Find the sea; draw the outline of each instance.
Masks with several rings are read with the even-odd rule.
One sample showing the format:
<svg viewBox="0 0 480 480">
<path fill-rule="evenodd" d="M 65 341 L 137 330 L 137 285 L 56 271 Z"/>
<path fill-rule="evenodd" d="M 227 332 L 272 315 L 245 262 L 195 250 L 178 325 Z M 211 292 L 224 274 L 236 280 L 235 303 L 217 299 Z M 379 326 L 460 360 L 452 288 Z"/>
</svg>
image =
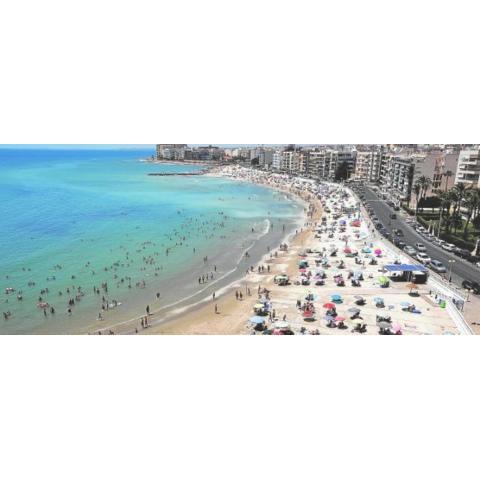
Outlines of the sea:
<svg viewBox="0 0 480 480">
<path fill-rule="evenodd" d="M 156 164 L 144 161 L 153 155 L 153 149 L 111 147 L 107 148 L 0 148 L 0 315 L 0 334 L 73 334 L 96 333 L 122 327 L 123 332 L 139 323 L 134 319 L 145 314 L 147 306 L 162 321 L 205 302 L 211 295 L 242 279 L 247 268 L 275 248 L 302 222 L 304 206 L 294 198 L 269 188 L 229 179 L 210 176 L 152 176 L 148 173 L 177 173 L 198 171 L 204 167 L 196 165 Z"/>
</svg>

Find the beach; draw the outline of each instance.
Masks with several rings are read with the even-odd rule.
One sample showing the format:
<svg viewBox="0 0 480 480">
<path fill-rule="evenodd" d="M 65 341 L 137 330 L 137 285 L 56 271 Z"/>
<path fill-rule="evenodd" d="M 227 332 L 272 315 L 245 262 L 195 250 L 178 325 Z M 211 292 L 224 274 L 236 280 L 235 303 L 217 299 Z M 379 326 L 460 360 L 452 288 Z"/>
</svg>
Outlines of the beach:
<svg viewBox="0 0 480 480">
<path fill-rule="evenodd" d="M 300 196 L 307 206 L 308 215 L 302 228 L 291 237 L 287 250 L 277 249 L 258 264 L 240 281 L 193 309 L 179 312 L 170 320 L 155 324 L 158 320 L 153 315 L 152 326 L 140 332 L 147 334 L 196 334 L 211 335 L 248 334 L 259 333 L 249 321 L 260 299 L 265 298 L 264 292 L 268 291 L 270 310 L 274 312 L 274 318 L 267 317 L 264 322 L 272 328 L 279 322 L 287 322 L 291 333 L 344 334 L 360 333 L 379 334 L 378 318 L 386 318 L 399 334 L 460 334 L 459 330 L 447 311 L 441 305 L 430 285 L 418 285 L 413 293 L 403 284 L 393 283 L 384 289 L 379 283 L 384 264 L 399 262 L 400 254 L 391 250 L 377 235 L 362 212 L 362 222 L 359 228 L 344 227 L 348 239 L 346 244 L 342 236 L 324 236 L 317 234 L 321 217 L 332 218 L 325 214 L 324 207 L 329 201 L 322 201 L 308 191 L 308 181 L 227 168 L 218 173 L 280 189 Z M 341 272 L 362 270 L 362 288 L 346 285 L 339 288 L 338 284 L 328 280 L 319 288 L 294 281 L 299 276 L 299 260 L 315 264 L 328 241 L 330 247 L 340 252 L 328 268 L 339 274 L 339 264 L 346 263 Z M 334 322 L 325 322 L 322 305 L 339 293 L 342 301 L 335 307 L 345 318 L 340 329 Z M 341 253 L 346 245 L 353 250 L 380 251 L 373 265 L 364 264 L 359 267 L 354 258 Z M 362 332 L 355 332 L 358 325 L 355 321 L 350 321 L 350 311 L 355 305 L 360 295 L 366 303 L 362 307 Z M 308 298 L 315 306 L 315 319 L 306 320 L 299 306 Z M 352 212 L 351 219 L 360 218 L 360 208 L 350 194 Z M 287 274 L 293 284 L 282 286 L 275 282 L 276 276 Z M 381 295 L 384 305 L 379 307 L 374 301 Z M 335 186 L 332 191 L 339 190 Z"/>
<path fill-rule="evenodd" d="M 63 154 L 39 167 L 38 163 L 3 170 L 4 195 L 21 189 L 16 214 L 5 212 L 3 246 L 7 254 L 3 259 L 4 318 L 0 333 L 147 334 L 256 334 L 264 332 L 331 334 L 356 333 L 357 322 L 348 315 L 360 294 L 364 296 L 362 333 L 378 334 L 378 318 L 388 317 L 403 334 L 457 334 L 462 330 L 441 303 L 446 294 L 442 286 L 419 285 L 414 299 L 401 283 L 393 282 L 386 289 L 379 282 L 386 264 L 410 261 L 378 236 L 353 193 L 343 186 L 233 165 L 213 167 L 199 175 L 188 175 L 200 166 L 143 162 L 126 154 L 121 158 L 113 151 L 100 163 L 93 152 L 86 157 L 65 159 Z M 28 218 L 29 208 L 47 187 L 52 201 L 39 203 L 43 221 Z M 323 308 L 337 294 L 342 298 L 333 313 Z M 405 316 L 404 304 L 410 302 L 418 314 Z M 362 273 L 361 287 L 349 283 L 353 276 Z M 386 301 L 382 311 L 373 302 L 380 294 Z M 344 275 L 345 284 L 339 290 L 338 277 Z M 98 175 L 113 171 L 108 178 L 98 179 Z M 288 278 L 286 285 L 278 281 L 279 275 Z M 266 321 L 255 315 L 261 309 Z M 337 325 L 336 317 L 346 319 Z"/>
</svg>

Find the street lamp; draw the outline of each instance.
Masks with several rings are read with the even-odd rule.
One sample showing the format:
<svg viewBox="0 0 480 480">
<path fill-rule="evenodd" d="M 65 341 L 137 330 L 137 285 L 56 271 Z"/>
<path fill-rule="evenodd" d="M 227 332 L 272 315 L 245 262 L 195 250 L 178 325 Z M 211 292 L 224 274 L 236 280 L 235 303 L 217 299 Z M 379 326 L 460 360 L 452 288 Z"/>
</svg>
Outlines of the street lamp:
<svg viewBox="0 0 480 480">
<path fill-rule="evenodd" d="M 451 283 L 452 279 L 452 271 L 453 265 L 455 262 L 455 260 L 454 259 L 450 259 L 449 261 L 448 259 L 449 267 L 449 283 Z"/>
</svg>

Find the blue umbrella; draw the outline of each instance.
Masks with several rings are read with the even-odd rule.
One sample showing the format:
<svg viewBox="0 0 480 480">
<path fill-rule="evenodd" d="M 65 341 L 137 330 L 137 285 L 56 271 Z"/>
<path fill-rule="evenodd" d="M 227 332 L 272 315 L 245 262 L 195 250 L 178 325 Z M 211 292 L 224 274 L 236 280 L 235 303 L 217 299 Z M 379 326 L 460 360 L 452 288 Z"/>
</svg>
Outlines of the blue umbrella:
<svg viewBox="0 0 480 480">
<path fill-rule="evenodd" d="M 340 294 L 331 294 L 331 298 L 333 299 L 334 298 L 341 299 L 342 297 L 342 295 Z"/>
<path fill-rule="evenodd" d="M 405 302 L 401 302 L 400 305 L 403 307 L 408 307 L 412 304 L 409 302 L 403 301 Z"/>
<path fill-rule="evenodd" d="M 258 316 L 254 316 L 250 318 L 250 322 L 253 324 L 261 324 L 265 323 L 265 318 L 263 317 Z"/>
<path fill-rule="evenodd" d="M 376 303 L 383 303 L 384 301 L 384 299 L 380 297 L 376 297 L 372 300 Z"/>
</svg>

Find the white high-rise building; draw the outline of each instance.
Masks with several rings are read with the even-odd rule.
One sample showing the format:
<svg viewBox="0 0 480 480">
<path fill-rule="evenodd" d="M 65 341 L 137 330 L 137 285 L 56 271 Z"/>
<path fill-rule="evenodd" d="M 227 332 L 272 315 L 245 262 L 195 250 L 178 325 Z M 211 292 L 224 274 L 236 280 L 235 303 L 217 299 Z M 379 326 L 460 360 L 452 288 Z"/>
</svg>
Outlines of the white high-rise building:
<svg viewBox="0 0 480 480">
<path fill-rule="evenodd" d="M 480 149 L 474 149 L 472 150 L 464 150 L 460 151 L 458 161 L 455 180 L 455 184 L 463 183 L 467 185 L 467 186 L 480 187 Z"/>
</svg>

